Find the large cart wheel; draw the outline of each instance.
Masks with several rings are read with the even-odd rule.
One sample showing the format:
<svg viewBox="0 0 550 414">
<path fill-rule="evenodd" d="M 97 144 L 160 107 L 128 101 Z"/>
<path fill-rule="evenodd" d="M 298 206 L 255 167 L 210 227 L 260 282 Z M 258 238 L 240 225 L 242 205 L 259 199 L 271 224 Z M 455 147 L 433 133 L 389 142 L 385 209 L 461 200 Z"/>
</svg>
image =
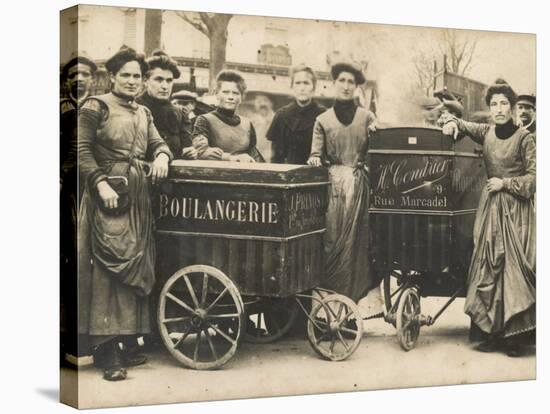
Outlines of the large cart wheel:
<svg viewBox="0 0 550 414">
<path fill-rule="evenodd" d="M 283 298 L 266 298 L 254 303 L 246 308 L 246 317 L 245 322 L 246 326 L 243 333 L 243 340 L 250 343 L 270 343 L 284 336 L 291 328 L 297 317 L 299 309 L 295 297 Z"/>
<path fill-rule="evenodd" d="M 330 294 L 314 304 L 308 319 L 307 332 L 309 341 L 314 350 L 322 357 L 329 360 L 336 361 L 344 360 L 353 354 L 357 348 L 362 338 L 363 331 L 362 324 L 362 318 L 357 305 L 352 300 L 345 296 L 338 294 Z"/>
<path fill-rule="evenodd" d="M 420 298 L 415 288 L 407 288 L 403 293 L 400 298 L 397 310 L 396 326 L 397 330 L 397 337 L 401 347 L 406 351 L 411 350 L 416 344 L 420 330 L 420 322 L 419 318 L 421 311 L 420 302 Z"/>
<path fill-rule="evenodd" d="M 214 267 L 203 265 L 192 265 L 179 270 L 169 278 L 163 287 L 159 298 L 158 323 L 160 334 L 166 347 L 173 356 L 186 367 L 196 369 L 214 369 L 226 363 L 235 353 L 243 330 L 244 310 L 242 299 L 234 283 L 222 272 Z"/>
</svg>

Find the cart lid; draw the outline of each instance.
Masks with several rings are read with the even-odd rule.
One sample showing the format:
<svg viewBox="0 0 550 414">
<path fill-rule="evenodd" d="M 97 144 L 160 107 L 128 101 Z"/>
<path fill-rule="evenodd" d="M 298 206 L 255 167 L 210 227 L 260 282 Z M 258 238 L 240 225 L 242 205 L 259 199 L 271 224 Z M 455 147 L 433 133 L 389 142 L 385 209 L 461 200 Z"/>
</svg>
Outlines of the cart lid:
<svg viewBox="0 0 550 414">
<path fill-rule="evenodd" d="M 249 163 L 222 161 L 184 160 L 175 160 L 170 165 L 169 178 L 174 179 L 185 179 L 213 181 L 224 181 L 236 183 L 271 183 L 284 184 L 313 183 L 328 182 L 328 171 L 324 168 L 293 164 Z"/>
</svg>

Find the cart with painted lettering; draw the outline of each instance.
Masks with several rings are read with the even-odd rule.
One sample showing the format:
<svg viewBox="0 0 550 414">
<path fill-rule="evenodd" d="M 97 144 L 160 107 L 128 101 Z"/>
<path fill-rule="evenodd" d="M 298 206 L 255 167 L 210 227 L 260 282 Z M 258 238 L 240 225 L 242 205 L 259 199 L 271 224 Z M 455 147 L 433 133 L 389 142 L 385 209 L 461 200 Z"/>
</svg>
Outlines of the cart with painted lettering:
<svg viewBox="0 0 550 414">
<path fill-rule="evenodd" d="M 465 294 L 465 283 L 473 246 L 473 225 L 481 190 L 486 181 L 481 148 L 469 140 L 454 141 L 451 137 L 444 136 L 440 129 L 422 128 L 390 128 L 379 130 L 370 138 L 368 156 L 370 175 L 371 195 L 369 212 L 370 218 L 371 251 L 374 268 L 381 277 L 385 312 L 371 317 L 383 317 L 396 327 L 398 340 L 402 348 L 408 351 L 415 346 L 421 326 L 431 326 L 452 302 Z M 427 296 L 450 297 L 443 307 L 433 316 L 421 314 L 420 298 Z"/>
<path fill-rule="evenodd" d="M 361 341 L 362 327 L 351 329 L 347 321 L 361 319 L 357 306 L 349 298 L 318 287 L 323 270 L 323 239 L 329 180 L 326 169 L 299 165 L 255 164 L 209 161 L 178 161 L 171 163 L 168 179 L 163 183 L 154 199 L 157 231 L 158 325 L 163 342 L 171 354 L 184 366 L 196 369 L 212 369 L 223 365 L 234 355 L 241 340 L 256 343 L 267 343 L 280 338 L 288 332 L 300 311 L 307 313 L 307 336 L 314 350 L 325 359 L 343 360 L 353 353 Z"/>
</svg>

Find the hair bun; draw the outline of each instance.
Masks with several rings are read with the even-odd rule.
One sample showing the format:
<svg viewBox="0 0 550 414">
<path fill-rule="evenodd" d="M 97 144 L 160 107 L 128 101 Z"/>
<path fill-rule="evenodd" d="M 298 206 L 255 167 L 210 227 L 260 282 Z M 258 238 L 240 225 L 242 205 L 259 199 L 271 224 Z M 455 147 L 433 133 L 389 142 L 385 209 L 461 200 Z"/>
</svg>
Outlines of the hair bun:
<svg viewBox="0 0 550 414">
<path fill-rule="evenodd" d="M 162 50 L 158 49 L 157 49 L 152 52 L 151 56 L 164 56 L 168 57 L 168 54 Z"/>
<path fill-rule="evenodd" d="M 494 83 L 496 85 L 508 85 L 508 82 L 502 78 L 497 78 Z"/>
</svg>

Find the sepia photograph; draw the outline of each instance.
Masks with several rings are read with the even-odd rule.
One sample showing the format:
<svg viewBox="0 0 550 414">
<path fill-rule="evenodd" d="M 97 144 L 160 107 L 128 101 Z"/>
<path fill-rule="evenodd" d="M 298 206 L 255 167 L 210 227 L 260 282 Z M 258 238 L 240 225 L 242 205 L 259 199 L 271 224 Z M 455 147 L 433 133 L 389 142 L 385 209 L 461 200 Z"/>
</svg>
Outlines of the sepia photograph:
<svg viewBox="0 0 550 414">
<path fill-rule="evenodd" d="M 537 380 L 536 253 L 537 35 L 528 33 L 134 7 L 79 5 L 59 11 L 60 291 L 59 321 L 60 401 L 83 409 L 530 380 Z"/>
</svg>

